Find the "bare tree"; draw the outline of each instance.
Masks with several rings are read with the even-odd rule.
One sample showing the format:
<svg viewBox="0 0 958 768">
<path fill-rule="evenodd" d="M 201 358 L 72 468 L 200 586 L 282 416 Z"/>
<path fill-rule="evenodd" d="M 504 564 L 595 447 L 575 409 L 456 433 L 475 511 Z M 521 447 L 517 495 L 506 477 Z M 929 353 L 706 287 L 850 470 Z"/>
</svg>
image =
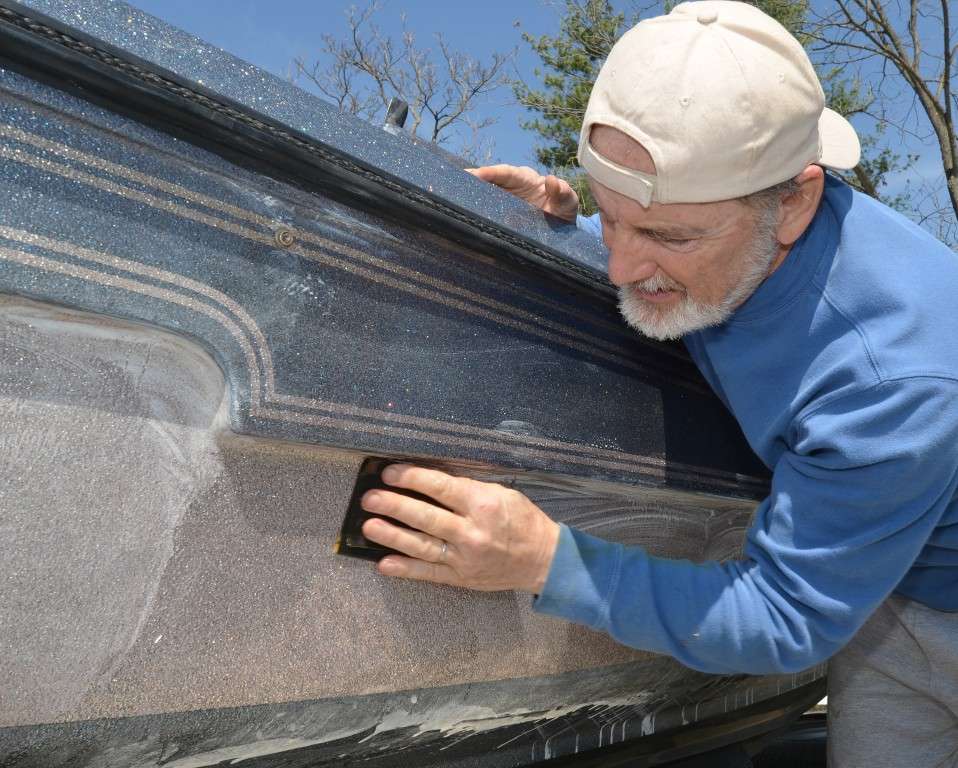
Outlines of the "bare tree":
<svg viewBox="0 0 958 768">
<path fill-rule="evenodd" d="M 833 0 L 831 13 L 818 15 L 808 32 L 816 48 L 837 67 L 855 69 L 877 96 L 873 102 L 886 108 L 874 118 L 936 142 L 940 153 L 949 206 L 943 206 L 932 188 L 925 186 L 923 200 L 926 209 L 917 211 L 919 219 L 949 241 L 954 242 L 955 221 L 958 216 L 958 146 L 955 127 L 955 59 L 958 52 L 958 32 L 949 6 L 952 0 Z M 903 118 L 890 115 L 887 106 L 904 102 L 911 106 Z M 923 115 L 927 123 L 919 119 Z"/>
<path fill-rule="evenodd" d="M 341 110 L 371 120 L 383 115 L 392 98 L 397 97 L 409 103 L 410 131 L 439 144 L 447 144 L 454 138 L 452 149 L 472 160 L 480 160 L 482 154 L 490 155 L 489 138 L 482 132 L 497 121 L 494 116 L 478 114 L 483 99 L 508 83 L 503 72 L 514 53 L 493 53 L 486 63 L 452 50 L 440 34 L 435 35 L 435 46 L 420 47 L 402 14 L 402 34 L 398 41 L 384 34 L 374 22 L 383 5 L 377 0 L 373 0 L 364 8 L 351 7 L 345 12 L 348 33 L 341 39 L 329 34 L 323 34 L 320 56 L 312 62 L 299 58 L 293 59 L 294 77 L 304 78 Z"/>
</svg>

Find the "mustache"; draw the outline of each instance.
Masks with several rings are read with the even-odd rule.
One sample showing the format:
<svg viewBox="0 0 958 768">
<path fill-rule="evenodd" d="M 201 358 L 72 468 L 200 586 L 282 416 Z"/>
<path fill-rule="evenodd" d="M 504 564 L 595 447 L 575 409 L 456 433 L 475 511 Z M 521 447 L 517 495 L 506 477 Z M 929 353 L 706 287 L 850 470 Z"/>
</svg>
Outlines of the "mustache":
<svg viewBox="0 0 958 768">
<path fill-rule="evenodd" d="M 684 286 L 659 273 L 645 280 L 634 282 L 628 285 L 628 288 L 634 291 L 642 291 L 650 293 L 658 291 L 666 291 L 671 290 L 684 291 Z"/>
</svg>

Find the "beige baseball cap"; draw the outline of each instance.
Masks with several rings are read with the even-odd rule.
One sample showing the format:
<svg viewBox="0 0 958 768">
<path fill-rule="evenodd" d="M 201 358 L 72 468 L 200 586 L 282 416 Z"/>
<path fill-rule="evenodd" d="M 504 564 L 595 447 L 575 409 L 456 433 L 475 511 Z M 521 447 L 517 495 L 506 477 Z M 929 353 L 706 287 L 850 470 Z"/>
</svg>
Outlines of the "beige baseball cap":
<svg viewBox="0 0 958 768">
<path fill-rule="evenodd" d="M 706 0 L 679 4 L 669 14 L 644 20 L 622 36 L 612 49 L 597 78 L 583 120 L 578 153 L 579 165 L 600 184 L 642 203 L 709 202 L 745 196 L 792 178 L 812 163 L 835 169 L 850 169 L 859 162 L 860 143 L 853 127 L 839 114 L 824 107 L 824 95 L 816 73 L 802 46 L 783 26 L 753 6 L 732 0 Z M 626 168 L 597 153 L 589 144 L 590 129 L 597 123 L 617 128 L 641 144 L 650 153 L 655 165 L 655 175 Z"/>
</svg>

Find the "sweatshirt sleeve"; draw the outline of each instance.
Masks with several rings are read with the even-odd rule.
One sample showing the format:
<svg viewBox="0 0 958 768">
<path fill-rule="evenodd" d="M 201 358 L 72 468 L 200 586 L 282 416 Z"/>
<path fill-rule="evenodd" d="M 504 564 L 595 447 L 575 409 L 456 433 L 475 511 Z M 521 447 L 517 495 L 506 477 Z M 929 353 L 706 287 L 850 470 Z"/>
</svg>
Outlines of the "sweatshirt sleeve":
<svg viewBox="0 0 958 768">
<path fill-rule="evenodd" d="M 602 238 L 602 231 L 599 213 L 593 215 L 588 217 L 577 215 L 576 220 L 576 224 L 577 228 L 595 236 L 600 239 Z"/>
<path fill-rule="evenodd" d="M 654 557 L 639 548 L 604 541 L 565 526 L 544 589 L 534 603 L 536 610 L 605 631 L 626 645 L 674 656 L 685 665 L 708 673 L 794 673 L 825 660 L 842 647 L 906 574 L 955 494 L 958 471 L 958 383 L 937 377 L 914 377 L 887 382 L 823 403 L 799 417 L 793 425 L 791 445 L 775 466 L 770 495 L 759 505 L 747 535 L 743 560 L 696 563 Z"/>
</svg>

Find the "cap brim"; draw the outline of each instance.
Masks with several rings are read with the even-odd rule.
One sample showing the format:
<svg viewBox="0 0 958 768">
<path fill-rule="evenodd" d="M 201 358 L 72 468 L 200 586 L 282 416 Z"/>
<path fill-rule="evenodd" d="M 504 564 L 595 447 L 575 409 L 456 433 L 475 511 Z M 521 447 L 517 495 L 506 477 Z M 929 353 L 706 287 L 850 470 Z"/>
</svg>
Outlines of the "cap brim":
<svg viewBox="0 0 958 768">
<path fill-rule="evenodd" d="M 835 111 L 825 108 L 819 120 L 819 132 L 821 144 L 819 163 L 825 167 L 841 170 L 847 170 L 856 166 L 860 160 L 861 146 L 856 132 L 852 125 L 843 117 Z"/>
</svg>

